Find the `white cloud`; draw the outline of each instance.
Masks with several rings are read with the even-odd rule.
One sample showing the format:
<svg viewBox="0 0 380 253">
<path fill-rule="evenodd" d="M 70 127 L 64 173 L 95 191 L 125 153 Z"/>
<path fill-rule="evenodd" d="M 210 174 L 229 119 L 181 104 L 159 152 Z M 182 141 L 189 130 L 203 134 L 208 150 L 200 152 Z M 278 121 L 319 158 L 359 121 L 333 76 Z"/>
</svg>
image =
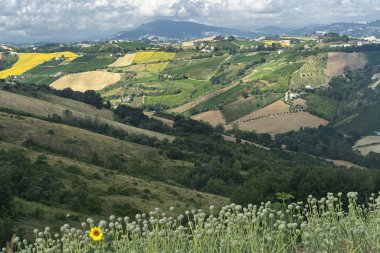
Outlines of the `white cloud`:
<svg viewBox="0 0 380 253">
<path fill-rule="evenodd" d="M 327 23 L 341 21 L 348 21 L 376 19 L 379 11 L 378 0 L 0 0 L 0 26 L 2 31 L 0 35 L 0 41 L 12 40 L 17 41 L 59 40 L 74 40 L 106 36 L 116 32 L 134 27 L 141 23 L 160 18 L 190 20 L 218 26 L 254 28 L 271 25 L 292 26 L 301 26 L 312 23 Z"/>
</svg>

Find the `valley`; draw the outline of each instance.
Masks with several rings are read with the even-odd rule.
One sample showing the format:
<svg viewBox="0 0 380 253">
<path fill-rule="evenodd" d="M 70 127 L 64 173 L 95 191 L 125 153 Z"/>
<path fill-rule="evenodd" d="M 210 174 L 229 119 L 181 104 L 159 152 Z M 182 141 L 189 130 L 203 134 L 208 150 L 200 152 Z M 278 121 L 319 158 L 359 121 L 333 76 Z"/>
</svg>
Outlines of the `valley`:
<svg viewBox="0 0 380 253">
<path fill-rule="evenodd" d="M 139 251 L 152 253 L 166 247 L 173 249 L 175 244 L 187 249 L 193 242 L 200 253 L 214 239 L 207 237 L 218 230 L 218 238 L 224 238 L 231 226 L 239 236 L 247 234 L 258 236 L 264 223 L 275 237 L 281 235 L 273 218 L 286 222 L 294 218 L 294 231 L 289 226 L 283 249 L 279 246 L 278 252 L 297 251 L 312 252 L 308 245 L 295 242 L 307 240 L 293 232 L 305 221 L 313 222 L 312 217 L 282 216 L 278 212 L 289 214 L 304 212 L 296 200 L 328 197 L 334 202 L 369 204 L 367 197 L 380 188 L 380 124 L 379 45 L 364 37 L 358 38 L 332 33 L 323 34 L 259 36 L 255 34 L 201 25 L 205 29 L 214 29 L 220 32 L 247 34 L 251 36 L 206 36 L 179 40 L 157 37 L 147 37 L 134 41 L 119 39 L 123 36 L 137 36 L 138 31 L 117 34 L 111 39 L 78 43 L 47 44 L 17 47 L 0 47 L 0 195 L 0 242 L 1 246 L 14 233 L 32 241 L 39 238 L 42 226 L 68 234 L 71 227 L 93 227 L 101 220 L 98 229 L 110 228 L 105 233 L 112 240 L 111 233 L 126 234 L 111 245 L 104 240 L 98 245 L 109 245 L 103 252 L 132 252 L 144 245 L 150 246 Z M 331 210 L 338 223 L 349 216 L 335 203 Z M 254 243 L 246 252 L 276 252 Z M 95 247 L 86 242 L 75 248 L 95 252 Z M 331 193 L 345 193 L 335 201 Z M 326 210 L 320 210 L 322 217 L 330 217 Z M 263 203 L 257 211 L 251 203 Z M 236 239 L 243 249 L 248 244 Z M 89 238 L 89 231 L 77 238 Z M 249 220 L 249 227 L 238 226 Z M 323 226 L 333 222 L 325 218 Z M 349 212 L 358 207 L 349 206 Z M 221 223 L 219 231 L 214 224 Z M 289 238 L 295 239 L 290 247 Z M 365 231 L 375 231 L 372 226 Z M 128 240 L 128 246 L 120 244 Z M 141 28 L 148 29 L 152 23 Z M 363 195 L 357 198 L 355 192 Z"/>
</svg>

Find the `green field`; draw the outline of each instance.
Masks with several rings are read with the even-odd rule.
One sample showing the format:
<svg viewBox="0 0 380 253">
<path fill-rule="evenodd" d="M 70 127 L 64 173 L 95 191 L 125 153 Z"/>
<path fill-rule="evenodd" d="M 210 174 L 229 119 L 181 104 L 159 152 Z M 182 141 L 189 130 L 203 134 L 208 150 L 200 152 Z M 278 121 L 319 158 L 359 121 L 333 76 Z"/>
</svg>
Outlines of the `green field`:
<svg viewBox="0 0 380 253">
<path fill-rule="evenodd" d="M 234 96 L 236 96 L 236 93 L 241 90 L 250 86 L 246 84 L 240 84 L 232 88 L 227 91 L 213 97 L 204 102 L 201 103 L 187 111 L 186 110 L 186 114 L 194 115 L 195 114 L 212 109 L 213 109 L 217 108 L 219 104 L 223 103 L 225 100 L 229 99 Z"/>
<path fill-rule="evenodd" d="M 263 43 L 254 41 L 248 40 L 236 40 L 232 42 L 235 44 L 241 46 L 248 47 L 262 45 L 262 44 Z"/>
<path fill-rule="evenodd" d="M 246 53 L 233 55 L 228 61 L 230 63 L 236 64 L 237 63 L 249 63 L 251 62 L 261 60 L 259 59 L 264 58 L 269 54 L 267 53 L 262 52 L 258 53 Z"/>
<path fill-rule="evenodd" d="M 380 131 L 380 112 L 379 114 L 380 103 L 371 106 L 366 108 L 361 112 L 337 123 L 336 126 L 337 129 L 346 133 L 349 133 L 353 131 L 360 133 L 362 136 L 371 135 L 376 131 Z"/>
<path fill-rule="evenodd" d="M 198 80 L 206 80 L 210 79 L 220 66 L 220 65 L 229 57 L 225 55 L 223 56 L 218 56 L 210 58 L 201 59 L 197 59 L 191 60 L 189 64 L 186 66 L 173 69 L 172 68 L 170 72 L 174 74 L 180 74 L 184 73 L 188 75 L 190 78 Z"/>
<path fill-rule="evenodd" d="M 65 73 L 75 73 L 95 70 L 100 69 L 112 63 L 116 60 L 116 57 L 105 56 L 105 55 L 88 54 L 78 58 L 67 64 L 62 64 L 62 62 L 52 61 L 47 62 L 25 73 L 25 75 L 52 75 L 60 72 Z"/>
<path fill-rule="evenodd" d="M 173 59 L 175 60 L 179 60 L 192 59 L 190 58 L 196 54 L 196 52 L 194 51 L 180 51 L 182 52 L 178 52 Z"/>
<path fill-rule="evenodd" d="M 329 78 L 325 74 L 324 70 L 327 62 L 327 54 L 318 54 L 320 55 L 310 57 L 300 70 L 293 73 L 291 83 L 291 88 L 296 89 L 303 88 L 308 85 L 312 85 L 312 86 L 316 87 L 328 84 Z"/>
<path fill-rule="evenodd" d="M 333 99 L 315 94 L 310 94 L 305 97 L 306 102 L 308 107 L 308 110 L 312 113 L 331 121 L 335 115 L 336 115 L 339 104 L 339 102 Z"/>
<path fill-rule="evenodd" d="M 285 95 L 282 93 L 266 93 L 265 95 L 259 96 L 254 96 L 247 99 L 241 99 L 227 105 L 223 106 L 221 111 L 227 122 L 232 122 L 259 109 L 264 107 L 282 98 Z"/>
<path fill-rule="evenodd" d="M 166 94 L 157 96 L 147 96 L 145 102 L 147 104 L 161 104 L 165 105 L 169 107 L 175 107 L 190 101 L 211 91 L 212 89 L 212 84 L 208 81 L 204 81 L 190 80 L 187 79 L 183 80 L 171 81 L 163 82 L 158 84 L 158 88 L 162 89 Z M 168 90 L 176 90 L 180 92 L 173 94 L 168 94 Z"/>
<path fill-rule="evenodd" d="M 160 72 L 164 70 L 168 64 L 168 62 L 162 62 L 158 63 L 154 63 L 148 64 L 145 66 L 145 70 L 149 72 Z"/>
<path fill-rule="evenodd" d="M 3 70 L 10 68 L 13 64 L 17 62 L 18 58 L 18 56 L 16 55 L 5 55 L 5 54 L 0 52 L 0 71 Z"/>
</svg>

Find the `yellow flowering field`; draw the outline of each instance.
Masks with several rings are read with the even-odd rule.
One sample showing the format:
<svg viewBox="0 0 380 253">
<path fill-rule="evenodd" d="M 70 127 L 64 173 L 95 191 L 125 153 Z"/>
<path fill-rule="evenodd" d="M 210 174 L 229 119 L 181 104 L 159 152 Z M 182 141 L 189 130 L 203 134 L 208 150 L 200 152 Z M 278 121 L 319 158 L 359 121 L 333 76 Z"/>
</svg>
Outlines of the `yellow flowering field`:
<svg viewBox="0 0 380 253">
<path fill-rule="evenodd" d="M 71 52 L 57 52 L 53 53 L 22 53 L 18 54 L 19 59 L 18 60 L 11 68 L 4 70 L 0 72 L 0 79 L 3 79 L 13 75 L 15 76 L 20 75 L 30 70 L 47 61 L 54 59 L 54 58 L 64 56 L 67 60 L 64 62 L 69 62 L 73 60 L 78 57 L 80 57 L 78 55 Z"/>
<path fill-rule="evenodd" d="M 167 61 L 173 59 L 175 57 L 176 53 L 160 52 L 155 52 L 151 59 L 151 61 Z"/>
<path fill-rule="evenodd" d="M 140 63 L 145 63 L 149 62 L 151 58 L 154 54 L 156 52 L 152 52 L 148 51 L 150 52 L 137 52 L 134 57 L 133 60 L 133 62 Z"/>
<path fill-rule="evenodd" d="M 172 59 L 175 57 L 176 53 L 160 52 L 156 52 L 148 51 L 146 52 L 140 52 L 136 53 L 135 58 L 134 56 L 133 62 L 140 63 L 148 63 L 162 61 L 167 61 Z"/>
</svg>

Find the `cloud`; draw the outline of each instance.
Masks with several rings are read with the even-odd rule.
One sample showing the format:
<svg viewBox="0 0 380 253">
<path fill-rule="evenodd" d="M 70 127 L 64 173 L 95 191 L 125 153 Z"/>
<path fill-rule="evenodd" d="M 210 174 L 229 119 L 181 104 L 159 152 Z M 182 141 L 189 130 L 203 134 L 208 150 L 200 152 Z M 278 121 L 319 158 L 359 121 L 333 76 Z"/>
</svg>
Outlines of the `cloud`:
<svg viewBox="0 0 380 253">
<path fill-rule="evenodd" d="M 376 19 L 379 11 L 378 0 L 143 0 L 11 0 L 0 0 L 0 41 L 49 41 L 63 40 L 70 41 L 107 36 L 119 31 L 135 27 L 142 23 L 161 18 L 195 21 L 217 26 L 253 28 L 272 25 L 289 26 L 301 26 L 312 23 L 327 23 L 341 21 L 350 21 Z"/>
</svg>

